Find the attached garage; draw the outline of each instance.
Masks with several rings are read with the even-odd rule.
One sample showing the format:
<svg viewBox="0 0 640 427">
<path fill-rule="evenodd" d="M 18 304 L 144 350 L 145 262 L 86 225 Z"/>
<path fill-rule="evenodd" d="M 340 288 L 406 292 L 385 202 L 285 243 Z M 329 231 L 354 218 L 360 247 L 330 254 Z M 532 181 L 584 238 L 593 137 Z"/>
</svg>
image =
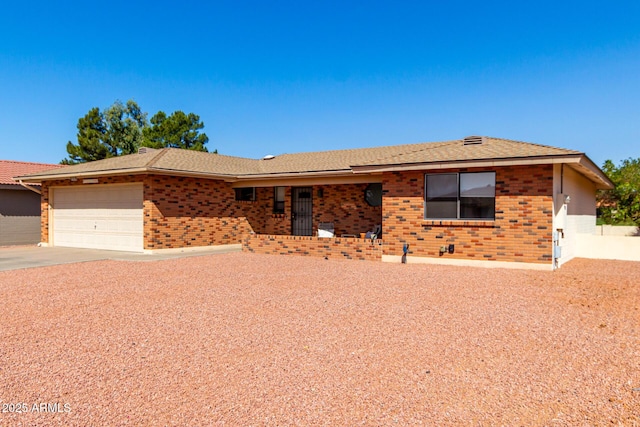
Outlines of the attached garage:
<svg viewBox="0 0 640 427">
<path fill-rule="evenodd" d="M 50 197 L 50 243 L 57 246 L 143 252 L 143 187 L 141 183 L 134 184 L 90 185 L 63 187 L 52 187 Z"/>
</svg>

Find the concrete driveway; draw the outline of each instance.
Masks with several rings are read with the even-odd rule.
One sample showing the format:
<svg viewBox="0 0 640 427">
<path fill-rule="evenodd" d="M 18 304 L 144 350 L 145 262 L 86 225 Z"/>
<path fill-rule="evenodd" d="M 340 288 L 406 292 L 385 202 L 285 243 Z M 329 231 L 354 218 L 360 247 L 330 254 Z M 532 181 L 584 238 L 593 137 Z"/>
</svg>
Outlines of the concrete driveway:
<svg viewBox="0 0 640 427">
<path fill-rule="evenodd" d="M 240 245 L 225 245 L 205 248 L 178 250 L 171 250 L 164 252 L 152 254 L 92 249 L 57 247 L 21 246 L 13 247 L 0 247 L 0 271 L 13 270 L 82 262 L 101 260 L 144 261 L 149 261 L 207 255 L 215 253 L 221 253 L 236 252 L 241 250 Z"/>
</svg>

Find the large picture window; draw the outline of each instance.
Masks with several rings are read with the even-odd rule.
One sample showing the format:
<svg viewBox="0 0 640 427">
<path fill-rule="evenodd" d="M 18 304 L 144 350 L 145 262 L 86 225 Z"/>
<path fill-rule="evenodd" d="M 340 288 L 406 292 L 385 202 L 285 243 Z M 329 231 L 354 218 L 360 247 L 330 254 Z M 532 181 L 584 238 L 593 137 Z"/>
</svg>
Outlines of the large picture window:
<svg viewBox="0 0 640 427">
<path fill-rule="evenodd" d="M 457 173 L 429 174 L 425 175 L 425 219 L 495 219 L 495 172 L 478 172 L 476 173 Z"/>
</svg>

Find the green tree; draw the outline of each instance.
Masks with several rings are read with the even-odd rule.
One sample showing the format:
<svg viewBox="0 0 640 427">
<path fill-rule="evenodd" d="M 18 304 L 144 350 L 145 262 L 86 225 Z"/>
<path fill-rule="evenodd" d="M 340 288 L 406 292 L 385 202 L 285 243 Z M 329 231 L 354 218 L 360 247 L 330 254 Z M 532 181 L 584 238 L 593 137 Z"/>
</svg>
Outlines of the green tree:
<svg viewBox="0 0 640 427">
<path fill-rule="evenodd" d="M 147 126 L 146 113 L 143 113 L 135 101 L 130 100 L 125 104 L 118 101 L 101 113 L 98 107 L 93 108 L 83 117 L 78 120 L 77 145 L 69 141 L 67 145 L 68 158 L 62 160 L 61 164 L 74 164 L 103 159 L 136 152 L 142 141 L 142 130 Z"/>
<path fill-rule="evenodd" d="M 609 177 L 615 186 L 613 190 L 600 190 L 597 197 L 600 208 L 600 215 L 604 222 L 608 224 L 634 223 L 640 226 L 640 158 L 636 159 L 630 158 L 622 161 L 618 167 L 610 159 L 604 162 L 602 169 Z"/>
<path fill-rule="evenodd" d="M 106 131 L 102 115 L 98 108 L 92 108 L 84 117 L 80 118 L 77 125 L 78 131 L 77 136 L 78 144 L 73 144 L 70 140 L 66 147 L 69 157 L 61 161 L 62 164 L 73 164 L 102 159 L 110 157 L 109 148 L 102 142 Z"/>
<path fill-rule="evenodd" d="M 143 138 L 142 133 L 144 128 L 148 125 L 147 120 L 147 114 L 143 112 L 135 101 L 130 100 L 124 105 L 118 100 L 109 108 L 104 113 L 104 118 L 108 131 L 108 135 L 107 144 L 112 147 L 112 152 L 116 155 L 122 155 L 135 153 L 141 145 Z"/>
<path fill-rule="evenodd" d="M 168 116 L 163 111 L 159 111 L 150 119 L 151 125 L 143 130 L 144 141 L 141 145 L 153 148 L 163 148 L 167 147 L 193 150 L 207 152 L 206 145 L 208 141 L 207 135 L 199 131 L 205 127 L 199 116 L 193 113 L 186 114 L 181 111 L 176 111 Z M 213 152 L 217 153 L 217 149 Z"/>
</svg>

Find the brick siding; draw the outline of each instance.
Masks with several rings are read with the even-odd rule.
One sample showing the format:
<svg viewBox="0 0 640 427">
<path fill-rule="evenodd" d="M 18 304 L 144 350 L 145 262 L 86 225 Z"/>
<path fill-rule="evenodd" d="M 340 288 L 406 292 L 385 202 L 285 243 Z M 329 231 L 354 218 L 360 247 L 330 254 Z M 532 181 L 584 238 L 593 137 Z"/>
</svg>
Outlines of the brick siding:
<svg viewBox="0 0 640 427">
<path fill-rule="evenodd" d="M 176 177 L 155 175 L 146 178 L 144 201 L 145 228 L 144 233 L 145 249 L 159 249 L 230 244 L 240 243 L 242 235 L 264 227 L 264 207 L 257 201 L 235 201 L 235 192 L 230 184 L 222 181 L 185 177 Z"/>
<path fill-rule="evenodd" d="M 185 177 L 176 177 L 156 175 L 132 175 L 128 176 L 100 177 L 99 184 L 143 183 L 144 249 L 160 249 L 240 243 L 242 235 L 253 231 L 253 227 L 263 230 L 265 221 L 264 209 L 258 201 L 246 202 L 235 200 L 235 193 L 230 184 L 222 181 Z M 49 191 L 51 186 L 83 186 L 82 181 L 59 180 L 44 182 L 42 186 L 41 210 L 41 240 L 48 243 L 48 219 Z"/>
<path fill-rule="evenodd" d="M 343 234 L 349 234 L 358 235 L 363 232 L 373 230 L 375 226 L 382 223 L 382 206 L 372 207 L 364 200 L 364 195 L 367 184 L 347 184 L 345 185 L 314 186 L 313 211 L 313 220 L 314 232 L 317 232 L 317 227 L 320 222 L 334 223 L 335 234 L 339 236 Z M 318 192 L 321 188 L 323 195 L 318 198 Z"/>
<path fill-rule="evenodd" d="M 551 165 L 509 167 L 494 169 L 496 173 L 496 209 L 495 220 L 481 221 L 450 220 L 446 221 L 424 220 L 424 171 L 387 173 L 383 175 L 383 221 L 384 255 L 402 255 L 403 244 L 409 243 L 409 256 L 428 257 L 441 257 L 472 260 L 492 260 L 537 263 L 552 263 L 552 199 L 553 171 Z M 455 253 L 440 255 L 440 246 L 455 244 Z M 443 172 L 489 171 L 493 169 L 457 169 L 437 171 Z"/>
<path fill-rule="evenodd" d="M 376 245 L 373 249 L 361 239 L 320 239 L 313 237 L 284 238 L 291 233 L 291 187 L 286 187 L 285 214 L 273 214 L 273 187 L 256 188 L 256 201 L 237 201 L 231 184 L 220 181 L 196 178 L 153 175 L 135 175 L 99 178 L 101 184 L 144 183 L 144 249 L 158 249 L 240 243 L 248 250 L 264 253 L 295 253 L 316 256 L 361 259 L 380 259 L 382 255 L 402 255 L 402 244 L 409 243 L 409 256 L 440 257 L 439 248 L 444 245 L 455 244 L 455 253 L 441 255 L 447 258 L 552 263 L 552 195 L 553 173 L 551 165 L 497 168 L 496 173 L 496 219 L 489 221 L 436 221 L 424 219 L 424 171 L 384 173 L 383 178 L 383 207 L 370 207 L 364 200 L 365 184 L 313 186 L 313 225 L 315 234 L 319 222 L 333 222 L 336 235 L 362 233 L 381 223 L 385 245 Z M 81 181 L 60 180 L 43 182 L 41 204 L 41 241 L 48 242 L 48 209 L 50 187 L 83 185 Z M 454 169 L 440 172 L 483 171 L 492 169 Z"/>
</svg>

